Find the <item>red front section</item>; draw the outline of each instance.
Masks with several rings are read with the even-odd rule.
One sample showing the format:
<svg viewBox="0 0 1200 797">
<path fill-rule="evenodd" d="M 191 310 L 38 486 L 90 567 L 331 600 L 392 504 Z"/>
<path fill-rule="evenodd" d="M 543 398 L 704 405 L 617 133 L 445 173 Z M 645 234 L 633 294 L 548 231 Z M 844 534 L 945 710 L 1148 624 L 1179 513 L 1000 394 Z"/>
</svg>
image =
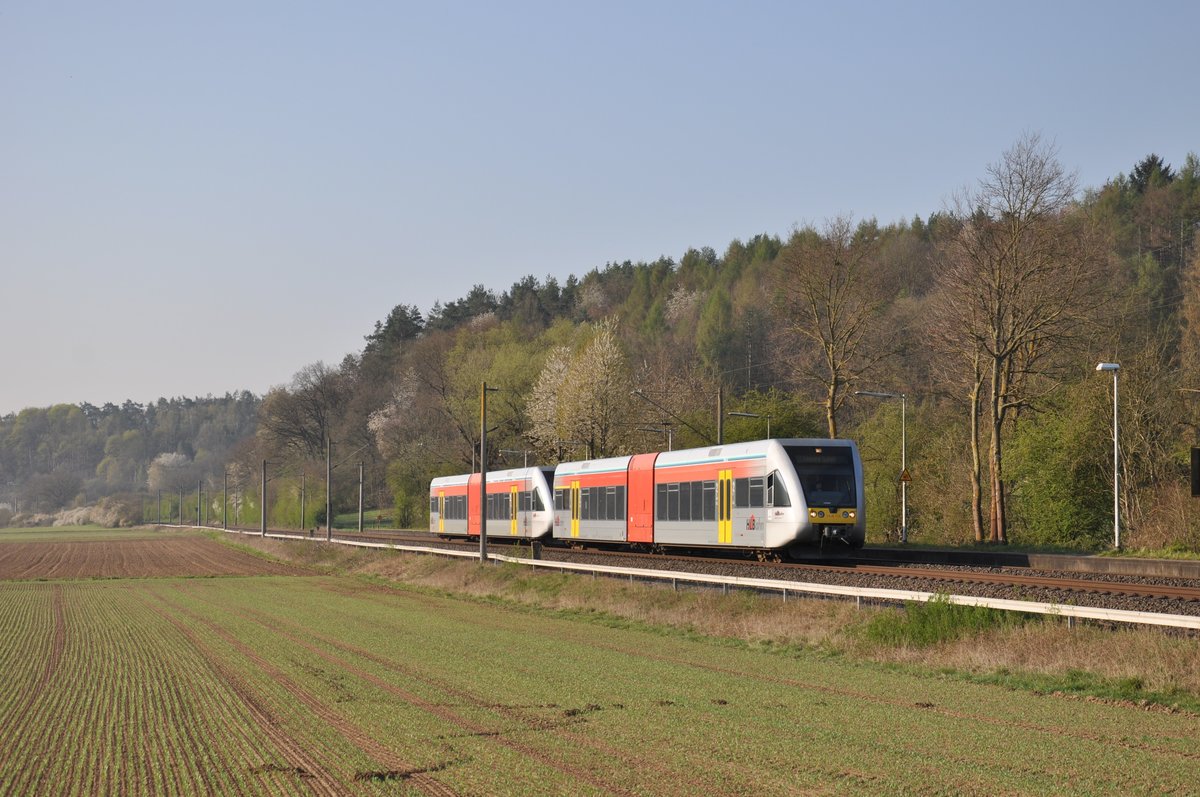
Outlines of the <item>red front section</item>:
<svg viewBox="0 0 1200 797">
<path fill-rule="evenodd" d="M 654 501 L 655 495 L 654 466 L 658 453 L 635 455 L 630 459 L 628 481 L 628 542 L 654 543 Z"/>
<path fill-rule="evenodd" d="M 480 491 L 481 477 L 480 473 L 474 473 L 469 476 L 467 492 L 468 516 L 468 535 L 479 536 L 481 533 L 481 524 L 482 508 Z"/>
</svg>

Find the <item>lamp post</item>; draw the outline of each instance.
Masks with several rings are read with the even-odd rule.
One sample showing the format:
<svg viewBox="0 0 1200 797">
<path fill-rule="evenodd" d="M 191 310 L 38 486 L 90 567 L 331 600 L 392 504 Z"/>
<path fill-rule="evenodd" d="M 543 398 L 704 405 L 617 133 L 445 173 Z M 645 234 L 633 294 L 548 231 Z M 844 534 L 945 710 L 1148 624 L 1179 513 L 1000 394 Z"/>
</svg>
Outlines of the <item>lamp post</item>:
<svg viewBox="0 0 1200 797">
<path fill-rule="evenodd" d="M 761 414 L 745 412 L 728 412 L 727 415 L 733 417 L 758 418 L 765 418 L 767 423 L 766 434 L 767 439 L 771 439 L 770 425 L 771 413 Z"/>
<path fill-rule="evenodd" d="M 892 399 L 899 398 L 902 406 L 901 414 L 902 428 L 901 466 L 902 468 L 900 477 L 901 485 L 901 512 L 900 543 L 904 545 L 907 541 L 907 502 L 906 495 L 908 479 L 906 464 L 906 394 L 877 391 L 855 391 L 854 395 L 885 399 Z"/>
<path fill-rule="evenodd" d="M 1113 377 L 1113 460 L 1114 464 L 1113 485 L 1113 514 L 1114 536 L 1114 548 L 1120 550 L 1119 509 L 1119 465 L 1118 420 L 1118 372 L 1120 367 L 1118 363 L 1101 362 L 1096 365 L 1096 372 L 1111 372 Z"/>
</svg>

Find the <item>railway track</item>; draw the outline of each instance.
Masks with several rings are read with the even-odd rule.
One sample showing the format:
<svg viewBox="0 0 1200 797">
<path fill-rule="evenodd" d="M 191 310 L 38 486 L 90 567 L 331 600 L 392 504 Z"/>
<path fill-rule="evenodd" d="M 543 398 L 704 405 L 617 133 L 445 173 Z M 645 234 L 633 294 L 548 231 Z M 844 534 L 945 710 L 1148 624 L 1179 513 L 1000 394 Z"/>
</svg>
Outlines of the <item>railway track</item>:
<svg viewBox="0 0 1200 797">
<path fill-rule="evenodd" d="M 1200 614 L 1200 581 L 1148 576 L 1062 573 L 1030 573 L 1029 568 L 950 565 L 881 564 L 847 557 L 820 563 L 762 562 L 746 558 L 716 557 L 709 555 L 650 554 L 591 547 L 560 547 L 546 544 L 541 555 L 547 559 L 590 562 L 651 569 L 877 587 L 895 589 L 977 595 L 1183 614 Z M 422 531 L 384 530 L 347 531 L 335 530 L 333 537 L 342 540 L 432 546 L 463 550 L 477 550 L 478 541 L 443 540 Z M 499 552 L 512 545 L 512 538 L 498 535 L 489 537 L 489 545 Z M 300 531 L 272 530 L 272 534 L 321 539 L 325 533 L 310 534 Z"/>
</svg>

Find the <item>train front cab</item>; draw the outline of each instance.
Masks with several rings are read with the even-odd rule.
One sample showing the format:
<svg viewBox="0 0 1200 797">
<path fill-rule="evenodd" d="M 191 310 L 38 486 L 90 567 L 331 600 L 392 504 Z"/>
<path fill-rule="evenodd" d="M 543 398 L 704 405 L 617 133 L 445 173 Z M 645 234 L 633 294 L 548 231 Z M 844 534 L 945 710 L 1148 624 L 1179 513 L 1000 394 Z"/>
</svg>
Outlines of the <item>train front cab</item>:
<svg viewBox="0 0 1200 797">
<path fill-rule="evenodd" d="M 855 443 L 845 440 L 785 440 L 780 442 L 782 453 L 790 466 L 789 471 L 799 484 L 799 514 L 796 519 L 800 524 L 796 542 L 801 545 L 815 545 L 824 548 L 846 546 L 859 549 L 865 543 L 865 518 L 862 467 Z"/>
<path fill-rule="evenodd" d="M 660 545 L 784 550 L 812 547 L 861 547 L 865 538 L 861 467 L 854 442 L 842 440 L 787 439 L 759 441 L 659 454 L 655 465 L 654 542 Z"/>
</svg>

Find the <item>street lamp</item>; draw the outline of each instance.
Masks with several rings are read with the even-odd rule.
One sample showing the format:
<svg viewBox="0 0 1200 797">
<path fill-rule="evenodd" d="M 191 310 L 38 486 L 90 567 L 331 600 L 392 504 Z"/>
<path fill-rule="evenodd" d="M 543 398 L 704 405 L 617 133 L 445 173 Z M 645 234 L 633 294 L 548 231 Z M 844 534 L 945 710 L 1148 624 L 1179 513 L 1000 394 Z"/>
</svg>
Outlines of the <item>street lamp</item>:
<svg viewBox="0 0 1200 797">
<path fill-rule="evenodd" d="M 1113 459 L 1114 463 L 1113 500 L 1114 548 L 1120 550 L 1119 509 L 1119 456 L 1118 433 L 1118 372 L 1120 367 L 1118 363 L 1099 362 L 1096 367 L 1097 372 L 1111 372 L 1113 377 Z"/>
<path fill-rule="evenodd" d="M 733 417 L 758 418 L 766 418 L 767 424 L 766 435 L 767 439 L 771 439 L 770 426 L 771 413 L 760 414 L 745 412 L 728 412 L 727 415 Z"/>
<path fill-rule="evenodd" d="M 854 395 L 886 399 L 900 398 L 902 407 L 901 419 L 902 423 L 901 473 L 900 477 L 901 485 L 902 513 L 901 517 L 900 538 L 901 545 L 907 542 L 907 501 L 906 497 L 907 485 L 909 478 L 906 466 L 906 394 L 877 391 L 855 391 Z"/>
</svg>

